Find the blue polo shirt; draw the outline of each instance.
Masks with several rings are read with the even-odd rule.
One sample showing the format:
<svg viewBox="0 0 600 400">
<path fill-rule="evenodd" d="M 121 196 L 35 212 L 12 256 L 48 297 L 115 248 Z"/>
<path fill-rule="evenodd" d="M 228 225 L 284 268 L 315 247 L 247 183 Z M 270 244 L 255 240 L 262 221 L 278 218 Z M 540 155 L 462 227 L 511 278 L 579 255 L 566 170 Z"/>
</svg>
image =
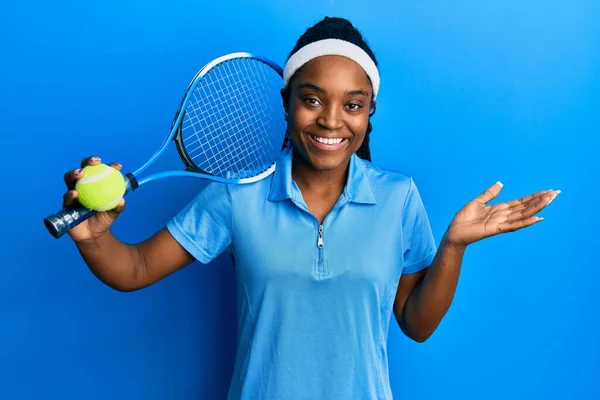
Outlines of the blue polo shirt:
<svg viewBox="0 0 600 400">
<path fill-rule="evenodd" d="M 291 177 L 293 151 L 287 150 L 278 161 L 276 171 L 269 177 L 256 183 L 241 185 L 210 183 L 198 196 L 167 224 L 167 228 L 178 242 L 200 262 L 208 263 L 224 251 L 231 252 L 235 261 L 238 307 L 238 333 L 237 354 L 228 399 L 336 400 L 347 399 L 392 399 L 388 370 L 387 339 L 396 291 L 401 274 L 421 271 L 432 263 L 436 247 L 426 212 L 418 191 L 412 179 L 401 174 L 383 171 L 355 155 L 351 158 L 348 181 L 341 196 L 322 224 L 310 213 L 298 187 Z"/>
</svg>

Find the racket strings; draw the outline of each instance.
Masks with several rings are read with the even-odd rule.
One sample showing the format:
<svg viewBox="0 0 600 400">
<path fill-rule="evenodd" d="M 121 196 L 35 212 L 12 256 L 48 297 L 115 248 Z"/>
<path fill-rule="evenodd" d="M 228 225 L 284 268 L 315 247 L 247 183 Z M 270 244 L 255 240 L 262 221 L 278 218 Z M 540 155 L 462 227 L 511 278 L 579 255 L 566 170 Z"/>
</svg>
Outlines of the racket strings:
<svg viewBox="0 0 600 400">
<path fill-rule="evenodd" d="M 281 85 L 281 77 L 272 68 L 257 60 L 244 58 L 227 61 L 210 70 L 199 83 L 190 97 L 182 127 L 182 137 L 184 146 L 190 158 L 197 168 L 214 175 L 230 179 L 240 179 L 255 176 L 271 166 L 279 151 L 285 131 L 282 102 L 279 92 Z"/>
</svg>

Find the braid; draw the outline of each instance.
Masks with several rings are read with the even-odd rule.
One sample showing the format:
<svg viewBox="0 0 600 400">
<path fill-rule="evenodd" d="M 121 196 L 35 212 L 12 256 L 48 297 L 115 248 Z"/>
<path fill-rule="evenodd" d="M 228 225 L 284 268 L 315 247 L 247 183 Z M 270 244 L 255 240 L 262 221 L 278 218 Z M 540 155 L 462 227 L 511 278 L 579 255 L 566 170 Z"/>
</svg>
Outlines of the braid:
<svg viewBox="0 0 600 400">
<path fill-rule="evenodd" d="M 370 162 L 371 161 L 371 156 L 369 144 L 370 138 L 370 134 L 372 130 L 372 126 L 370 121 L 369 121 L 367 129 L 366 134 L 362 143 L 358 150 L 356 151 L 356 155 L 362 159 Z"/>
<path fill-rule="evenodd" d="M 352 43 L 363 49 L 370 57 L 377 66 L 378 63 L 375 55 L 359 31 L 346 19 L 335 17 L 334 18 L 326 17 L 325 18 L 306 30 L 304 34 L 299 38 L 295 46 L 288 56 L 288 59 L 301 48 L 313 42 L 327 38 L 344 40 Z M 370 117 L 374 114 L 374 110 L 369 116 L 369 121 L 365 137 L 360 147 L 356 152 L 357 156 L 364 160 L 371 161 L 371 156 L 369 144 L 372 128 Z M 290 95 L 289 85 L 283 92 L 283 100 L 286 107 L 289 103 Z M 283 149 L 288 146 L 291 141 L 287 133 L 282 146 Z"/>
</svg>

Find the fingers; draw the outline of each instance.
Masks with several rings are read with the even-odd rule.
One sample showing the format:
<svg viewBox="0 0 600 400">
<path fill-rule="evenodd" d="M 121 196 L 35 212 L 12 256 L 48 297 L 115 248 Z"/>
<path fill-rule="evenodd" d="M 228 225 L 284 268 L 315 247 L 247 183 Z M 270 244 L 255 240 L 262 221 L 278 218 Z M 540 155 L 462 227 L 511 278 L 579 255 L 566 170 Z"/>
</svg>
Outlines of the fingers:
<svg viewBox="0 0 600 400">
<path fill-rule="evenodd" d="M 518 206 L 529 202 L 538 198 L 539 197 L 543 196 L 548 193 L 552 191 L 550 190 L 543 190 L 532 194 L 510 201 L 506 203 L 510 208 Z"/>
<path fill-rule="evenodd" d="M 541 196 L 533 199 L 528 202 L 510 209 L 511 212 L 508 214 L 507 221 L 511 222 L 516 221 L 520 219 L 525 219 L 530 217 L 536 214 L 542 210 L 555 199 L 557 195 L 561 193 L 560 189 L 559 191 L 549 191 Z"/>
<path fill-rule="evenodd" d="M 520 220 L 526 219 L 538 213 L 542 209 L 543 209 L 548 202 L 538 199 L 528 206 L 522 208 L 522 209 L 514 211 L 508 214 L 507 219 L 508 222 L 512 222 Z"/>
<path fill-rule="evenodd" d="M 80 163 L 80 168 L 74 169 L 69 171 L 64 174 L 64 180 L 68 190 L 73 190 L 75 186 L 77 180 L 82 178 L 84 174 L 83 172 L 83 168 L 88 165 L 96 165 L 100 163 L 101 159 L 96 156 L 90 156 L 92 157 L 87 157 L 83 159 Z"/>
<path fill-rule="evenodd" d="M 109 228 L 112 224 L 119 216 L 125 207 L 125 201 L 126 200 L 122 199 L 118 206 L 111 210 L 106 211 L 102 212 L 98 212 L 94 217 L 95 218 L 94 229 L 98 231 L 103 231 Z"/>
<path fill-rule="evenodd" d="M 77 198 L 78 194 L 76 190 L 70 190 L 63 195 L 63 199 L 62 208 L 67 208 L 73 206 Z"/>
<path fill-rule="evenodd" d="M 111 163 L 106 164 L 119 171 L 123 170 L 122 169 L 122 165 L 119 163 L 115 162 L 111 162 Z"/>
<path fill-rule="evenodd" d="M 125 208 L 125 201 L 126 200 L 122 199 L 118 206 L 111 210 L 109 210 L 103 213 L 106 216 L 110 219 L 109 223 L 113 223 L 111 221 L 115 221 L 124 210 Z"/>
<path fill-rule="evenodd" d="M 560 190 L 552 190 L 543 190 L 518 199 L 491 207 L 493 210 L 494 219 L 498 225 L 494 229 L 498 233 L 512 232 L 539 223 L 545 219 L 535 215 L 549 205 L 561 192 Z"/>
<path fill-rule="evenodd" d="M 101 163 L 101 161 L 100 157 L 96 156 L 90 156 L 92 157 L 87 157 L 81 160 L 81 168 L 84 168 L 85 166 L 92 165 L 97 165 Z"/>
<path fill-rule="evenodd" d="M 67 188 L 67 192 L 63 196 L 63 208 L 71 206 L 75 203 L 78 195 L 77 191 L 75 190 L 75 186 L 78 180 L 84 177 L 85 173 L 82 169 L 89 165 L 97 165 L 102 162 L 101 158 L 97 156 L 90 156 L 81 160 L 79 168 L 71 170 L 65 173 L 63 178 Z M 106 164 L 121 172 L 122 166 L 118 161 Z"/>
<path fill-rule="evenodd" d="M 120 214 L 125 208 L 125 199 L 122 199 L 118 206 L 113 209 L 112 211 L 116 213 L 116 214 Z"/>
<path fill-rule="evenodd" d="M 546 204 L 546 206 L 550 204 L 561 192 L 561 190 L 554 191 L 553 189 L 553 194 L 549 201 Z"/>
<path fill-rule="evenodd" d="M 83 176 L 83 170 L 80 168 L 66 172 L 64 176 L 64 180 L 68 190 L 73 190 L 78 179 L 81 179 Z"/>
<path fill-rule="evenodd" d="M 533 205 L 540 203 L 549 203 L 555 195 L 552 191 L 544 191 L 534 197 L 530 196 L 524 197 L 521 199 L 530 198 L 530 199 L 521 203 L 516 203 L 516 205 L 506 207 L 509 212 L 514 212 L 521 211 Z"/>
<path fill-rule="evenodd" d="M 498 182 L 488 188 L 479 196 L 475 199 L 477 201 L 484 204 L 488 203 L 490 201 L 496 197 L 500 192 L 503 186 L 503 185 L 499 180 Z"/>
<path fill-rule="evenodd" d="M 543 221 L 544 218 L 534 216 L 527 218 L 518 220 L 511 222 L 507 222 L 501 223 L 498 227 L 498 233 L 513 232 L 520 229 L 524 228 Z"/>
</svg>

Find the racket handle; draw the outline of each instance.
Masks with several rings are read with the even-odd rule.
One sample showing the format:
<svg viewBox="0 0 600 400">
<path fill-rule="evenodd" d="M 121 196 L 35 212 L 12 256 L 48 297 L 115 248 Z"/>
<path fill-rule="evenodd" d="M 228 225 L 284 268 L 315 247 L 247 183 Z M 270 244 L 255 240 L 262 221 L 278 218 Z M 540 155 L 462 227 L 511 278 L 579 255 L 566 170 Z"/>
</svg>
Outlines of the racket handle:
<svg viewBox="0 0 600 400">
<path fill-rule="evenodd" d="M 47 216 L 43 221 L 46 228 L 51 235 L 56 238 L 59 238 L 70 230 L 86 220 L 96 214 L 98 212 L 79 205 L 77 206 L 64 209 L 54 214 Z M 130 173 L 124 175 L 126 186 L 125 195 L 138 188 L 139 185 L 137 179 Z"/>
<path fill-rule="evenodd" d="M 68 208 L 44 218 L 44 224 L 50 234 L 56 238 L 59 238 L 71 229 L 92 216 L 97 213 L 94 211 L 81 206 L 73 208 Z"/>
</svg>

